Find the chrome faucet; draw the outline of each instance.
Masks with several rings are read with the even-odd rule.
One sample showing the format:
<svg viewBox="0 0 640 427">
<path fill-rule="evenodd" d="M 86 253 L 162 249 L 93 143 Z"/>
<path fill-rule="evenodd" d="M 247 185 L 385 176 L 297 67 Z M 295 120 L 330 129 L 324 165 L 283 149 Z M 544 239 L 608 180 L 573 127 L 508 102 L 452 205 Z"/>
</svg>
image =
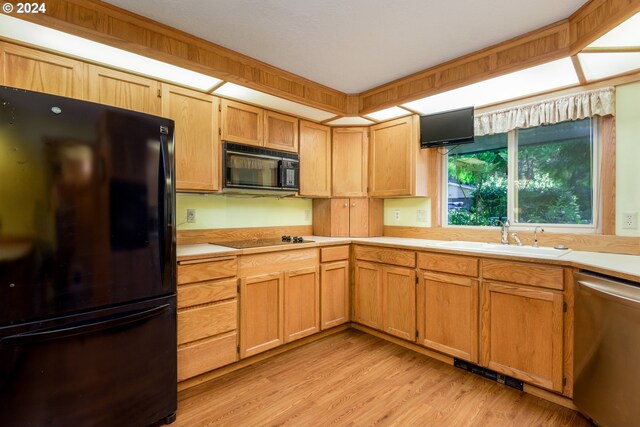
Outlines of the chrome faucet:
<svg viewBox="0 0 640 427">
<path fill-rule="evenodd" d="M 509 244 L 509 231 L 510 223 L 508 219 L 507 219 L 502 223 L 501 234 L 502 234 L 502 238 L 501 242 L 504 246 Z"/>
<path fill-rule="evenodd" d="M 536 226 L 534 230 L 534 240 L 533 247 L 539 247 L 537 235 L 538 228 L 542 234 L 544 231 L 544 229 L 542 227 L 538 226 Z"/>
<path fill-rule="evenodd" d="M 515 241 L 517 246 L 522 246 L 522 242 L 517 233 L 515 232 L 514 232 L 511 234 Z"/>
</svg>

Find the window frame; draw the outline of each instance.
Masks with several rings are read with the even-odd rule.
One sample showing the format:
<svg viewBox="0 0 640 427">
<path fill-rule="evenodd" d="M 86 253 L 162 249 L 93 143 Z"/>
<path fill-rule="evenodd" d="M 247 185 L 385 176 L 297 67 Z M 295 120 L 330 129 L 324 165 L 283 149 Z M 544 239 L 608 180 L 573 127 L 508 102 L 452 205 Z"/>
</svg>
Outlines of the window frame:
<svg viewBox="0 0 640 427">
<path fill-rule="evenodd" d="M 514 231 L 532 231 L 539 226 L 552 232 L 602 234 L 602 223 L 600 215 L 602 210 L 601 166 L 602 154 L 602 117 L 596 116 L 591 118 L 592 124 L 591 128 L 592 138 L 592 214 L 593 224 L 558 224 L 536 223 L 519 223 L 515 221 L 515 215 L 517 192 L 517 151 L 516 130 L 512 130 L 507 133 L 508 167 L 507 202 L 507 218 L 511 224 L 510 229 Z M 464 225 L 448 225 L 448 162 L 450 150 L 442 154 L 442 185 L 441 190 L 443 197 L 443 202 L 441 203 L 442 227 L 453 228 L 464 230 L 500 230 L 498 226 Z"/>
</svg>

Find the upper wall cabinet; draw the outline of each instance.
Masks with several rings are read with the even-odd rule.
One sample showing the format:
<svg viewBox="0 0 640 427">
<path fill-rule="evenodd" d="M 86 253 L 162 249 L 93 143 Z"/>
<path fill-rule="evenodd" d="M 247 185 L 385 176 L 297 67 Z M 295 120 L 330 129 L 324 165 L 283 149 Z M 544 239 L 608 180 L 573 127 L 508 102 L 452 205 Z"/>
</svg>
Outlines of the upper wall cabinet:
<svg viewBox="0 0 640 427">
<path fill-rule="evenodd" d="M 0 43 L 0 48 L 2 71 L 0 78 L 0 83 L 9 86 L 13 87 L 80 99 L 83 99 L 83 62 L 48 53 L 6 43 Z"/>
<path fill-rule="evenodd" d="M 413 115 L 406 117 L 375 125 L 370 128 L 370 150 L 369 195 L 373 197 L 414 196 L 427 196 L 427 166 L 428 157 L 427 150 L 420 150 L 419 141 L 419 116 Z"/>
<path fill-rule="evenodd" d="M 151 79 L 93 65 L 86 65 L 87 75 L 85 82 L 87 99 L 90 101 L 155 115 L 161 115 L 160 83 Z"/>
<path fill-rule="evenodd" d="M 244 144 L 258 146 L 264 146 L 263 134 L 264 112 L 262 109 L 230 100 L 222 99 L 221 104 L 221 130 L 222 140 Z"/>
<path fill-rule="evenodd" d="M 300 146 L 299 150 L 300 164 L 300 189 L 299 193 L 301 196 L 323 198 L 331 197 L 331 128 L 314 123 L 305 121 L 300 121 Z"/>
<path fill-rule="evenodd" d="M 176 187 L 177 191 L 215 191 L 219 189 L 220 149 L 218 130 L 219 126 L 219 99 L 213 96 L 174 86 L 163 84 L 162 99 L 162 115 L 175 121 L 175 130 L 174 137 L 175 143 Z"/>
<path fill-rule="evenodd" d="M 298 119 L 293 117 L 269 111 L 265 111 L 264 120 L 264 143 L 265 147 L 274 149 L 294 152 L 298 153 Z"/>
<path fill-rule="evenodd" d="M 368 128 L 338 128 L 333 130 L 332 137 L 332 195 L 335 197 L 365 197 L 367 193 L 368 139 Z"/>
</svg>

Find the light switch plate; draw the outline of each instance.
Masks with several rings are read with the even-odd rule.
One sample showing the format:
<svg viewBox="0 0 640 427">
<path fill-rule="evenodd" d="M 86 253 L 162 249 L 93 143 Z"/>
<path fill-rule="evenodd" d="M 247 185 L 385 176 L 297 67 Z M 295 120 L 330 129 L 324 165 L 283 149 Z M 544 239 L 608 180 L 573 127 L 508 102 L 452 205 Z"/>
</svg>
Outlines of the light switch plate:
<svg viewBox="0 0 640 427">
<path fill-rule="evenodd" d="M 196 209 L 187 209 L 187 223 L 195 223 L 196 221 Z"/>
<path fill-rule="evenodd" d="M 397 221 L 401 220 L 400 219 L 400 211 L 398 210 L 394 210 L 393 212 L 394 216 L 394 219 Z"/>
</svg>

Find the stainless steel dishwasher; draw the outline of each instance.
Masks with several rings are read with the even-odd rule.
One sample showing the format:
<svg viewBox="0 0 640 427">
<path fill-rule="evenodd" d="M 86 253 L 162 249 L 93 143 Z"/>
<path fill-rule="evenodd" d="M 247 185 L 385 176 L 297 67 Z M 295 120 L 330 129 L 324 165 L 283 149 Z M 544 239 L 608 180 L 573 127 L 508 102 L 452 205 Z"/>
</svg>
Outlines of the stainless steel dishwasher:
<svg viewBox="0 0 640 427">
<path fill-rule="evenodd" d="M 579 272 L 576 276 L 575 293 L 574 383 L 574 402 L 581 411 L 599 425 L 605 427 L 640 426 L 640 284 L 616 280 Z"/>
</svg>

